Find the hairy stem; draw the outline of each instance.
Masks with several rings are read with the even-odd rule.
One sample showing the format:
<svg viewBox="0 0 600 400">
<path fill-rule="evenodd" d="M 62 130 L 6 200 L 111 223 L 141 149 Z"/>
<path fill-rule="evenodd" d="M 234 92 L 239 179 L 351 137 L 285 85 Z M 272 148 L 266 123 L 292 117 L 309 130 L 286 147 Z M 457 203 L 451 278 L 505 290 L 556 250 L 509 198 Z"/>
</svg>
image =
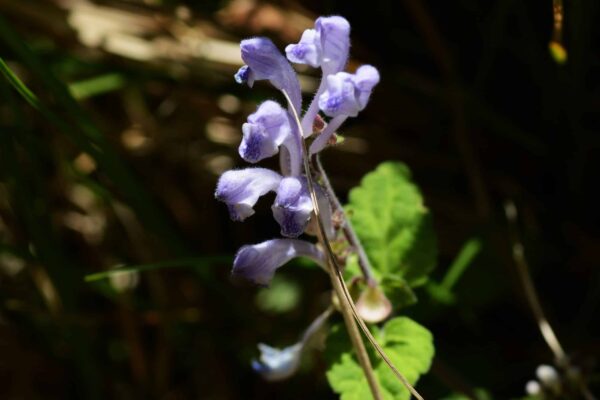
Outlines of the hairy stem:
<svg viewBox="0 0 600 400">
<path fill-rule="evenodd" d="M 304 132 L 307 132 L 307 134 L 312 133 L 312 126 L 317 115 L 319 110 L 318 103 L 318 99 L 321 94 L 325 91 L 326 85 L 326 81 L 325 76 L 321 81 L 320 85 L 309 106 L 303 118 L 301 123 L 302 131 L 301 135 L 304 137 Z"/>
<path fill-rule="evenodd" d="M 317 171 L 322 180 L 323 185 L 335 212 L 336 211 L 342 216 L 342 229 L 347 240 L 356 251 L 360 268 L 367 283 L 371 284 L 375 282 L 370 262 L 366 253 L 349 219 L 345 213 L 341 204 L 335 193 L 327 175 L 324 170 L 318 155 L 316 155 L 316 163 Z"/>
</svg>

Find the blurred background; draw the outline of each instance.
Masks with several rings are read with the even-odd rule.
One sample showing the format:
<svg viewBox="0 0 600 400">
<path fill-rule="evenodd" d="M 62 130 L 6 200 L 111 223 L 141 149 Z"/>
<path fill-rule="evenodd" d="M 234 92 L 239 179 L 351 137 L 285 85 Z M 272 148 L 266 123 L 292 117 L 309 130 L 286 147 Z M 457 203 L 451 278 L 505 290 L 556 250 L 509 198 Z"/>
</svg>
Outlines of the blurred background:
<svg viewBox="0 0 600 400">
<path fill-rule="evenodd" d="M 256 215 L 242 224 L 229 221 L 226 207 L 212 198 L 217 178 L 225 170 L 245 165 L 237 155 L 242 123 L 261 100 L 280 97 L 266 84 L 258 83 L 253 90 L 235 84 L 232 76 L 241 64 L 238 40 L 253 35 L 269 35 L 280 48 L 297 41 L 318 15 L 342 14 L 353 25 L 350 71 L 363 62 L 378 66 L 382 79 L 364 113 L 344 125 L 345 144 L 325 152 L 323 162 L 341 198 L 381 161 L 398 160 L 408 164 L 433 214 L 440 254 L 432 285 L 416 292 L 420 302 L 404 311 L 434 332 L 437 353 L 432 370 L 417 386 L 426 398 L 435 399 L 457 392 L 472 394 L 481 387 L 498 399 L 520 398 L 538 366 L 554 359 L 540 335 L 526 301 L 510 251 L 510 232 L 518 228 L 545 311 L 566 350 L 598 389 L 597 357 L 600 352 L 600 197 L 597 190 L 600 167 L 600 4 L 595 0 L 565 1 L 562 40 L 568 59 L 547 49 L 555 34 L 552 0 L 348 1 L 0 0 L 0 55 L 6 64 L 0 88 L 0 399 L 139 398 L 174 399 L 335 399 L 324 377 L 325 363 L 317 351 L 306 359 L 299 374 L 282 383 L 266 384 L 249 368 L 258 342 L 289 346 L 326 305 L 329 287 L 327 275 L 306 265 L 283 267 L 269 290 L 230 279 L 231 261 L 237 247 L 279 236 L 269 208 L 272 198 L 259 202 Z M 440 297 L 433 288 L 453 263 L 462 265 L 450 297 Z M 298 68 L 307 99 L 318 84 L 317 71 Z M 87 281 L 83 278 L 121 265 L 133 266 L 136 272 Z M 519 212 L 518 225 L 510 229 L 502 207 L 511 200 Z M 9 85 L 9 69 L 21 80 L 20 93 Z"/>
</svg>

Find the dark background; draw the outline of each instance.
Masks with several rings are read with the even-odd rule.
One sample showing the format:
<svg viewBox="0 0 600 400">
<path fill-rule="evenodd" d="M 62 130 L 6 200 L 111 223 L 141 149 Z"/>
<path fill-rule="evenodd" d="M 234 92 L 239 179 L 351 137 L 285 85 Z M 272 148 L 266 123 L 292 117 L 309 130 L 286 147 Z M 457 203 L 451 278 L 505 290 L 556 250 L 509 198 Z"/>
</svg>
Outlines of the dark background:
<svg viewBox="0 0 600 400">
<path fill-rule="evenodd" d="M 259 84 L 251 90 L 231 79 L 238 66 L 216 50 L 217 61 L 204 59 L 195 53 L 209 37 L 233 44 L 246 36 L 267 35 L 281 48 L 297 39 L 318 15 L 341 14 L 352 23 L 352 69 L 365 62 L 376 66 L 383 77 L 366 110 L 342 128 L 348 143 L 325 153 L 323 162 L 341 199 L 368 172 L 385 160 L 401 160 L 409 166 L 433 214 L 440 259 L 432 279 L 439 282 L 467 239 L 481 239 L 482 249 L 455 288 L 456 304 L 437 304 L 424 289 L 416 291 L 421 302 L 405 311 L 435 334 L 436 354 L 433 369 L 417 386 L 426 398 L 439 398 L 450 393 L 485 388 L 497 399 L 520 398 L 539 363 L 552 363 L 552 355 L 538 332 L 513 264 L 503 203 L 512 199 L 519 210 L 519 231 L 544 308 L 564 347 L 584 371 L 593 371 L 600 348 L 598 310 L 600 299 L 600 223 L 598 177 L 600 170 L 599 3 L 594 0 L 566 0 L 563 38 L 569 61 L 560 66 L 547 51 L 553 27 L 552 1 L 323 1 L 99 1 L 86 6 L 82 1 L 0 0 L 1 29 L 0 54 L 60 123 L 29 107 L 4 80 L 0 96 L 0 397 L 11 399 L 118 398 L 287 399 L 334 398 L 324 378 L 324 360 L 315 352 L 298 374 L 283 383 L 266 384 L 248 367 L 259 341 L 282 346 L 291 344 L 326 304 L 329 279 L 319 271 L 297 265 L 280 270 L 279 292 L 293 292 L 288 303 L 246 283 L 229 279 L 231 258 L 237 248 L 279 235 L 269 209 L 272 197 L 260 201 L 256 215 L 242 224 L 230 222 L 225 207 L 212 198 L 216 180 L 222 171 L 245 164 L 237 155 L 242 123 L 260 100 L 278 97 L 268 85 Z M 171 267 L 142 272 L 124 289 L 107 279 L 86 284 L 82 277 L 122 264 L 143 265 L 172 260 Z M 77 104 L 65 101 L 55 83 L 73 84 L 108 75 L 114 77 Z M 106 25 L 103 40 L 94 43 L 93 34 Z M 591 388 L 598 387 L 598 372 L 591 379 Z M 301 73 L 316 78 L 315 70 Z"/>
</svg>

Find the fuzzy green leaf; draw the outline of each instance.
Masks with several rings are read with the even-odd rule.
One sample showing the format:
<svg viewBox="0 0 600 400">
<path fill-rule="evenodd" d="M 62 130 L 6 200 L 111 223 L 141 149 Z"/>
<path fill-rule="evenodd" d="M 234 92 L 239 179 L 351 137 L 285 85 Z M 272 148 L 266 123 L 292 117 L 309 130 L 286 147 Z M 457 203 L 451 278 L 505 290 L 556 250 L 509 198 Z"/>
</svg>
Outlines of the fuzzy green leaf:
<svg viewBox="0 0 600 400">
<path fill-rule="evenodd" d="M 422 196 L 418 188 L 411 180 L 411 174 L 407 166 L 398 162 L 385 162 L 363 178 L 359 186 L 351 190 L 347 210 L 350 219 L 380 280 L 390 280 L 397 283 L 402 279 L 411 287 L 419 286 L 426 282 L 428 275 L 435 266 L 436 254 L 436 242 L 429 210 L 424 205 Z"/>
<path fill-rule="evenodd" d="M 373 333 L 394 365 L 404 374 L 411 384 L 415 384 L 421 375 L 429 370 L 434 354 L 433 338 L 430 332 L 424 327 L 406 317 L 399 317 L 388 321 L 382 329 Z M 332 331 L 328 339 L 326 356 L 330 365 L 327 375 L 328 380 L 333 390 L 340 395 L 341 400 L 359 400 L 371 398 L 368 385 L 360 367 L 355 357 L 350 351 L 350 346 L 342 326 L 336 326 Z M 371 356 L 375 373 L 383 396 L 385 400 L 408 400 L 410 396 L 409 392 L 396 377 L 386 364 L 378 356 Z"/>
</svg>

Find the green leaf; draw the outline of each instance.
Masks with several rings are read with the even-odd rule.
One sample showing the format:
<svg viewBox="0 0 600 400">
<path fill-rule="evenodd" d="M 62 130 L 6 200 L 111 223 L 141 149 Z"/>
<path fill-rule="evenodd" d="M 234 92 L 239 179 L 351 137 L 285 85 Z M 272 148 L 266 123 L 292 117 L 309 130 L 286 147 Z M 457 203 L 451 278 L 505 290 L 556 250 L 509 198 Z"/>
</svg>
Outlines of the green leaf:
<svg viewBox="0 0 600 400">
<path fill-rule="evenodd" d="M 387 322 L 381 330 L 377 330 L 373 333 L 391 360 L 414 386 L 420 377 L 429 370 L 434 354 L 433 337 L 427 329 L 407 317 L 397 317 Z M 349 350 L 351 348 L 343 327 L 338 325 L 334 327 L 328 339 L 326 355 L 329 365 L 327 376 L 329 382 L 333 390 L 340 395 L 341 400 L 359 400 L 372 398 L 365 377 L 355 357 Z M 384 400 L 406 400 L 410 399 L 410 394 L 385 363 L 378 356 L 372 356 L 373 366 Z"/>
<path fill-rule="evenodd" d="M 347 207 L 348 215 L 358 235 L 373 266 L 375 275 L 383 283 L 386 293 L 394 291 L 393 287 L 400 288 L 403 298 L 408 299 L 415 296 L 408 288 L 425 284 L 428 275 L 435 266 L 437 252 L 430 211 L 424 205 L 422 196 L 417 186 L 412 182 L 410 172 L 407 166 L 398 162 L 385 162 L 363 178 L 359 186 L 351 190 Z M 386 286 L 384 282 L 391 284 Z"/>
</svg>

